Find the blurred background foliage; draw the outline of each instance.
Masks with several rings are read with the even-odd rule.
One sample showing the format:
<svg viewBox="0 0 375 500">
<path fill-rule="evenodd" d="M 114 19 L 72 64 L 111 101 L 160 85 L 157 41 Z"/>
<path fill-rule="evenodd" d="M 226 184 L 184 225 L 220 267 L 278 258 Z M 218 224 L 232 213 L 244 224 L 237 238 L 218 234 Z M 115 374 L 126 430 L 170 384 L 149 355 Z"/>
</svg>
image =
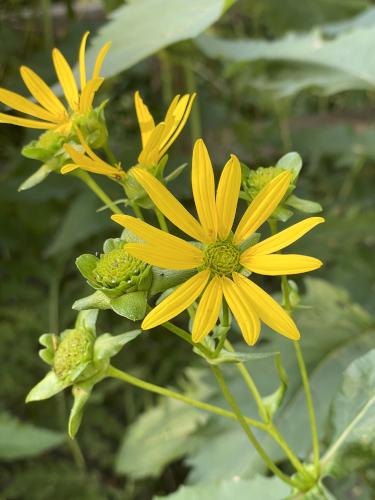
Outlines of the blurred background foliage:
<svg viewBox="0 0 375 500">
<path fill-rule="evenodd" d="M 133 165 L 140 146 L 133 104 L 133 92 L 138 88 L 157 117 L 162 117 L 172 95 L 197 90 L 198 96 L 189 124 L 170 154 L 170 169 L 190 159 L 192 140 L 203 134 L 216 166 L 222 166 L 231 151 L 252 168 L 273 165 L 286 151 L 298 151 L 305 161 L 296 192 L 302 197 L 320 202 L 327 222 L 295 246 L 299 251 L 318 256 L 326 265 L 307 280 L 298 280 L 306 307 L 297 314 L 311 378 L 322 444 L 329 445 L 330 405 L 348 363 L 374 346 L 375 265 L 374 261 L 375 235 L 374 160 L 375 64 L 373 42 L 375 38 L 375 8 L 370 0 L 226 0 L 110 0 L 96 1 L 2 0 L 0 7 L 0 86 L 24 93 L 17 67 L 26 63 L 53 85 L 54 77 L 49 50 L 56 44 L 73 63 L 81 36 L 88 28 L 94 36 L 88 58 L 106 40 L 114 42 L 103 69 L 106 79 L 100 98 L 111 100 L 105 110 L 113 149 L 125 166 Z M 169 496 L 175 500 L 249 498 L 282 499 L 286 488 L 276 480 L 264 477 L 266 471 L 236 425 L 176 403 L 164 401 L 113 380 L 98 385 L 86 411 L 76 447 L 65 434 L 69 394 L 26 407 L 23 398 L 46 371 L 37 354 L 40 333 L 61 331 L 74 322 L 73 301 L 89 292 L 73 262 L 79 254 L 100 251 L 104 239 L 119 235 L 106 210 L 97 212 L 101 203 L 74 178 L 53 175 L 30 191 L 18 192 L 17 187 L 39 166 L 20 156 L 20 148 L 39 133 L 3 124 L 0 128 L 0 259 L 0 497 L 6 499 L 128 499 L 141 500 Z M 117 357 L 114 364 L 161 385 L 174 385 L 196 396 L 224 405 L 201 361 L 193 361 L 189 348 L 163 331 L 143 335 Z M 259 350 L 281 351 L 289 377 L 288 393 L 278 417 L 279 425 L 301 457 L 309 456 L 310 446 L 303 395 L 290 344 L 265 329 Z M 352 460 L 351 475 L 328 482 L 337 499 L 373 499 L 375 494 L 374 447 L 360 458 Z M 265 395 L 278 387 L 275 372 L 268 359 L 254 362 L 250 368 Z M 124 320 L 107 311 L 99 315 L 100 331 L 124 332 Z M 233 366 L 226 370 L 236 393 L 251 415 L 254 411 Z M 190 205 L 188 172 L 173 184 L 173 190 Z M 270 454 L 280 462 L 279 450 L 264 442 Z M 276 290 L 278 281 L 267 278 L 265 285 Z M 101 179 L 102 185 L 116 198 L 112 185 Z"/>
</svg>

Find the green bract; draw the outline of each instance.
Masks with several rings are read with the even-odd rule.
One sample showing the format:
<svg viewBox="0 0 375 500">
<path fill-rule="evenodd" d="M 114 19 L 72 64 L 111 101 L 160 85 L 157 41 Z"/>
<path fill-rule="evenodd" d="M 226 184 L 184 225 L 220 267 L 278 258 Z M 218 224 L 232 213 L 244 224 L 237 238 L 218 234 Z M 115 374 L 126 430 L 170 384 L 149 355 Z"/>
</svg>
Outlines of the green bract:
<svg viewBox="0 0 375 500">
<path fill-rule="evenodd" d="M 79 312 L 74 328 L 66 330 L 59 335 L 51 334 L 43 334 L 39 340 L 44 347 L 39 353 L 42 359 L 51 366 L 51 371 L 28 393 L 26 402 L 44 400 L 71 386 L 74 399 L 74 403 L 70 414 L 68 430 L 72 438 L 77 432 L 82 418 L 84 405 L 88 399 L 94 385 L 106 377 L 106 373 L 110 362 L 110 358 L 119 352 L 123 346 L 139 335 L 140 329 L 113 336 L 107 333 L 97 337 L 95 325 L 98 311 L 93 309 Z"/>
<path fill-rule="evenodd" d="M 130 234 L 125 234 L 125 239 L 107 239 L 103 247 L 104 253 L 97 257 L 91 254 L 84 254 L 77 258 L 76 265 L 89 284 L 97 291 L 90 296 L 75 302 L 73 308 L 78 310 L 95 308 L 102 309 L 112 309 L 118 314 L 134 321 L 142 319 L 146 311 L 148 292 L 152 283 L 152 275 L 150 266 L 128 254 L 124 248 L 125 244 L 132 240 Z"/>
<path fill-rule="evenodd" d="M 99 107 L 92 110 L 85 115 L 79 114 L 72 116 L 72 124 L 69 132 L 54 130 L 49 130 L 41 134 L 38 139 L 32 141 L 24 147 L 21 152 L 23 156 L 43 162 L 42 166 L 22 183 L 18 190 L 26 190 L 40 183 L 53 171 L 59 172 L 62 166 L 70 160 L 63 146 L 67 143 L 71 143 L 80 144 L 79 140 L 75 131 L 75 127 L 79 128 L 90 147 L 94 149 L 102 147 L 107 142 L 108 134 L 104 114 L 105 101 Z"/>
<path fill-rule="evenodd" d="M 289 170 L 292 174 L 292 178 L 290 186 L 283 200 L 272 215 L 272 219 L 286 222 L 293 214 L 292 208 L 305 213 L 317 213 L 323 210 L 320 204 L 312 201 L 302 199 L 292 194 L 296 187 L 298 176 L 302 166 L 302 160 L 298 153 L 292 152 L 285 155 L 279 160 L 275 166 L 266 167 L 262 167 L 252 170 L 243 165 L 242 182 L 243 190 L 242 197 L 251 202 L 267 184 L 285 170 Z"/>
</svg>

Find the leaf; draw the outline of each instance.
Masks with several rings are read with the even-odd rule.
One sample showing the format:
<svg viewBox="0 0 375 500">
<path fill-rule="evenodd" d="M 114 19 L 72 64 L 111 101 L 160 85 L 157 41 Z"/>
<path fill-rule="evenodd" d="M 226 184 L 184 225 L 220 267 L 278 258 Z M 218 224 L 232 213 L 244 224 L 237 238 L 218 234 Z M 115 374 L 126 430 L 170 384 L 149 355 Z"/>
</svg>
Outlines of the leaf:
<svg viewBox="0 0 375 500">
<path fill-rule="evenodd" d="M 204 483 L 192 486 L 182 486 L 175 492 L 169 495 L 161 497 L 159 496 L 154 497 L 155 500 L 161 500 L 166 498 L 172 500 L 227 500 L 231 499 L 240 500 L 260 499 L 269 500 L 283 500 L 290 494 L 290 488 L 278 478 L 268 478 L 261 476 L 257 476 L 251 480 L 242 480 L 236 477 L 232 479 L 210 483 Z"/>
<path fill-rule="evenodd" d="M 96 291 L 91 295 L 81 299 L 76 300 L 73 304 L 72 308 L 79 311 L 89 309 L 96 309 L 105 310 L 110 308 L 110 298 L 105 294 L 101 291 Z"/>
<path fill-rule="evenodd" d="M 87 53 L 88 64 L 91 68 L 100 49 L 108 40 L 112 41 L 112 46 L 105 59 L 101 73 L 106 77 L 112 76 L 126 69 L 163 48 L 180 41 L 195 37 L 219 19 L 222 13 L 226 2 L 222 0 L 175 0 L 139 0 L 128 5 L 120 7 L 110 15 L 110 21 L 100 29 Z"/>
<path fill-rule="evenodd" d="M 30 176 L 19 186 L 18 191 L 24 191 L 29 189 L 37 185 L 43 181 L 51 172 L 52 170 L 48 165 L 44 164 L 35 172 Z"/>
<path fill-rule="evenodd" d="M 111 299 L 110 303 L 111 309 L 119 315 L 129 319 L 135 321 L 143 319 L 146 313 L 147 301 L 147 292 L 143 291 L 138 291 L 134 292 L 126 293 L 119 297 Z"/>
<path fill-rule="evenodd" d="M 90 331 L 94 335 L 96 335 L 96 324 L 98 313 L 98 309 L 90 309 L 88 310 L 80 311 L 77 316 L 75 324 L 76 329 L 82 329 Z"/>
<path fill-rule="evenodd" d="M 11 415 L 4 413 L 0 413 L 0 459 L 5 460 L 16 460 L 36 456 L 50 449 L 60 445 L 65 441 L 65 437 L 62 433 L 37 427 L 20 421 Z"/>
<path fill-rule="evenodd" d="M 153 266 L 152 269 L 152 283 L 150 291 L 150 296 L 163 292 L 171 288 L 175 287 L 184 282 L 193 275 L 196 271 L 186 270 L 171 270 L 163 269 Z"/>
<path fill-rule="evenodd" d="M 375 348 L 369 352 L 352 362 L 344 373 L 340 389 L 332 404 L 330 421 L 331 425 L 329 448 L 321 461 L 325 471 L 337 477 L 345 477 L 350 473 L 373 463 L 375 456 Z"/>
<path fill-rule="evenodd" d="M 114 336 L 110 334 L 104 334 L 98 337 L 95 343 L 94 348 L 94 359 L 99 360 L 108 359 L 116 355 L 121 349 L 124 345 L 133 340 L 141 333 L 141 330 L 134 330 L 118 335 Z"/>
<path fill-rule="evenodd" d="M 73 439 L 78 431 L 82 420 L 84 407 L 90 396 L 93 387 L 92 383 L 81 383 L 73 386 L 72 391 L 74 402 L 70 412 L 68 426 L 68 431 L 69 437 Z"/>
<path fill-rule="evenodd" d="M 77 267 L 80 272 L 87 280 L 92 281 L 93 279 L 93 272 L 97 265 L 99 261 L 99 259 L 93 255 L 91 254 L 83 254 L 78 257 L 75 262 Z"/>
<path fill-rule="evenodd" d="M 281 167 L 288 170 L 292 173 L 292 181 L 296 179 L 299 174 L 302 167 L 302 158 L 298 153 L 294 152 L 290 152 L 286 154 L 281 158 L 280 158 L 276 164 L 277 167 Z"/>
<path fill-rule="evenodd" d="M 54 371 L 50 371 L 38 384 L 31 389 L 26 398 L 26 402 L 38 401 L 50 398 L 51 397 L 63 390 L 70 385 L 69 382 L 64 382 L 57 378 Z"/>
<path fill-rule="evenodd" d="M 320 204 L 316 202 L 308 200 L 302 199 L 294 195 L 290 195 L 285 202 L 285 204 L 305 213 L 318 213 L 322 211 L 323 210 Z"/>
<path fill-rule="evenodd" d="M 230 352 L 223 348 L 218 357 L 212 358 L 206 356 L 198 349 L 194 348 L 194 352 L 195 352 L 205 358 L 208 363 L 213 365 L 217 365 L 231 363 L 244 363 L 250 361 L 255 361 L 266 358 L 277 356 L 279 354 L 276 352 L 238 352 Z"/>
<path fill-rule="evenodd" d="M 121 474 L 127 474 L 136 479 L 147 477 L 157 477 L 168 463 L 182 457 L 194 444 L 194 440 L 190 437 L 191 433 L 207 420 L 207 414 L 176 400 L 163 399 L 158 405 L 139 417 L 136 422 L 130 425 L 127 430 L 116 461 L 116 471 Z"/>
</svg>

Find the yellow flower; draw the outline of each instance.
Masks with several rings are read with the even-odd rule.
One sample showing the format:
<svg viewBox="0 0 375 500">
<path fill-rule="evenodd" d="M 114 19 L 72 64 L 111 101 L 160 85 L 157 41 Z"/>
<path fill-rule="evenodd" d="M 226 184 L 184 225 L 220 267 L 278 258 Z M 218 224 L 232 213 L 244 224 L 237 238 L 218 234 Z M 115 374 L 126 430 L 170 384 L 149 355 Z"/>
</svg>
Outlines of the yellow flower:
<svg viewBox="0 0 375 500">
<path fill-rule="evenodd" d="M 85 114 L 92 109 L 92 103 L 96 92 L 104 80 L 100 75 L 101 67 L 105 56 L 110 46 L 110 43 L 105 44 L 100 51 L 95 63 L 92 77 L 88 82 L 86 78 L 85 55 L 86 40 L 90 32 L 86 32 L 82 39 L 79 52 L 80 86 L 80 93 L 71 68 L 62 53 L 55 47 L 52 52 L 53 62 L 57 76 L 62 88 L 68 105 L 68 110 L 47 84 L 31 69 L 25 66 L 21 66 L 20 73 L 25 84 L 31 94 L 39 104 L 33 103 L 24 97 L 6 89 L 0 88 L 0 102 L 18 111 L 38 119 L 37 120 L 0 113 L 0 123 L 7 123 L 35 129 L 54 129 L 64 133 L 68 133 L 72 124 L 72 115 L 77 114 Z"/>
<path fill-rule="evenodd" d="M 148 167 L 156 166 L 176 139 L 181 132 L 189 116 L 196 94 L 186 94 L 181 97 L 176 95 L 169 107 L 164 120 L 156 125 L 152 116 L 148 108 L 143 102 L 138 91 L 135 94 L 135 106 L 141 134 L 142 146 L 142 150 L 138 158 L 139 164 Z"/>
<path fill-rule="evenodd" d="M 180 286 L 149 313 L 141 324 L 144 329 L 150 329 L 171 319 L 187 308 L 202 294 L 191 329 L 193 342 L 200 342 L 215 326 L 224 297 L 240 327 L 246 342 L 252 346 L 260 334 L 260 320 L 282 335 L 298 341 L 300 334 L 294 322 L 276 301 L 252 281 L 242 274 L 243 270 L 266 275 L 281 275 L 302 273 L 319 268 L 323 264 L 319 260 L 309 256 L 275 254 L 301 237 L 324 219 L 320 217 L 312 217 L 298 223 L 246 249 L 246 241 L 272 214 L 286 193 L 292 176 L 287 170 L 268 183 L 248 207 L 233 234 L 231 230 L 235 216 L 241 181 L 241 168 L 238 160 L 233 154 L 223 169 L 215 196 L 215 186 L 213 170 L 207 150 L 202 140 L 198 140 L 194 147 L 192 165 L 192 190 L 199 219 L 199 223 L 160 182 L 143 169 L 135 169 L 134 175 L 158 208 L 174 224 L 188 235 L 201 243 L 199 247 L 151 226 L 146 223 L 126 215 L 113 215 L 112 219 L 135 233 L 144 243 L 126 244 L 126 252 L 152 265 L 170 269 L 196 269 L 197 273 Z"/>
<path fill-rule="evenodd" d="M 76 133 L 85 152 L 80 152 L 70 144 L 65 144 L 64 148 L 68 155 L 70 156 L 74 163 L 68 163 L 61 168 L 61 174 L 67 174 L 79 168 L 94 173 L 108 176 L 120 180 L 124 178 L 126 174 L 122 169 L 120 163 L 113 166 L 109 164 L 96 155 L 84 139 L 84 138 L 77 126 Z"/>
</svg>

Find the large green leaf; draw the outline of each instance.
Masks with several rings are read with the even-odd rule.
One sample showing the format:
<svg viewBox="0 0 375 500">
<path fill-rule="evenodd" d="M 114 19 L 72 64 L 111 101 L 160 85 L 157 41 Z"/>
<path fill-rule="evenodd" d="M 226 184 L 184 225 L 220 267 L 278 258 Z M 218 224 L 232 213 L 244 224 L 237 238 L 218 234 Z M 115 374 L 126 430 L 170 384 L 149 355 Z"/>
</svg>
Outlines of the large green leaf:
<svg viewBox="0 0 375 500">
<path fill-rule="evenodd" d="M 177 492 L 171 494 L 166 497 L 154 497 L 154 500 L 161 500 L 166 498 L 172 500 L 227 500 L 231 499 L 240 500 L 258 499 L 271 500 L 283 500 L 290 494 L 290 488 L 278 478 L 269 478 L 258 476 L 251 480 L 240 480 L 239 478 L 211 483 L 207 483 L 191 486 L 183 486 L 179 488 Z"/>
<path fill-rule="evenodd" d="M 18 421 L 16 418 L 5 413 L 0 413 L 0 460 L 15 460 L 23 458 L 35 456 L 63 443 L 66 437 L 61 433 L 41 428 L 36 427 L 32 425 Z"/>
<path fill-rule="evenodd" d="M 329 448 L 322 460 L 324 470 L 338 477 L 345 477 L 350 473 L 372 463 L 375 458 L 375 348 L 363 356 L 355 360 L 347 369 L 344 374 L 341 387 L 333 402 L 330 423 L 331 423 L 330 444 Z"/>
<path fill-rule="evenodd" d="M 112 41 L 112 46 L 104 62 L 102 74 L 108 77 L 116 74 L 126 69 L 163 48 L 177 42 L 195 37 L 219 19 L 223 11 L 231 5 L 232 1 L 221 0 L 139 0 L 119 8 L 111 14 L 109 22 L 100 29 L 87 53 L 88 64 L 92 66 L 96 56 L 101 46 L 108 41 Z"/>
</svg>

